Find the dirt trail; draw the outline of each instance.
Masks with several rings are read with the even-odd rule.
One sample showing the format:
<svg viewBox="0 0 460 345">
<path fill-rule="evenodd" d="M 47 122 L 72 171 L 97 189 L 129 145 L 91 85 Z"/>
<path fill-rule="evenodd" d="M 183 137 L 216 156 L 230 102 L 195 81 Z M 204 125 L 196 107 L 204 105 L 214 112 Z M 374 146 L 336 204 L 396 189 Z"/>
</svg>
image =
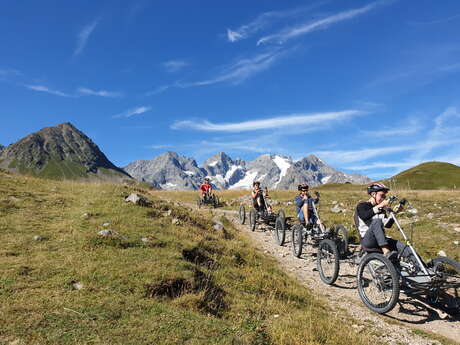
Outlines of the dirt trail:
<svg viewBox="0 0 460 345">
<path fill-rule="evenodd" d="M 249 237 L 254 245 L 267 255 L 272 255 L 286 272 L 300 281 L 328 301 L 331 307 L 336 307 L 338 312 L 347 313 L 357 321 L 353 326 L 360 333 L 370 333 L 379 341 L 396 345 L 400 344 L 423 345 L 442 344 L 442 342 L 416 334 L 415 329 L 432 332 L 445 337 L 460 344 L 460 318 L 450 316 L 440 310 L 435 309 L 418 300 L 408 297 L 401 293 L 400 301 L 392 311 L 384 316 L 372 312 L 364 306 L 358 295 L 355 276 L 357 267 L 341 262 L 339 278 L 334 285 L 328 286 L 321 281 L 316 268 L 316 250 L 309 246 L 300 259 L 293 256 L 290 244 L 290 232 L 287 232 L 286 237 L 287 244 L 283 246 L 277 245 L 270 230 L 264 231 L 260 224 L 255 232 L 251 232 L 248 225 L 241 225 L 238 218 L 237 211 L 231 211 L 219 209 L 212 209 L 212 215 L 225 215 L 237 229 Z M 183 205 L 196 210 L 196 205 L 181 203 Z M 202 208 L 200 212 L 211 212 L 206 208 Z"/>
</svg>

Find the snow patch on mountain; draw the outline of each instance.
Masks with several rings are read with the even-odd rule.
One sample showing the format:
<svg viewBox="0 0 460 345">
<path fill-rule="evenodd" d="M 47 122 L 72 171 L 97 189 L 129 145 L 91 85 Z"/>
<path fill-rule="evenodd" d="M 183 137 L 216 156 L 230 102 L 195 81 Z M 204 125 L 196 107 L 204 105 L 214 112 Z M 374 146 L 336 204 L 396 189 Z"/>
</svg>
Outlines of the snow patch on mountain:
<svg viewBox="0 0 460 345">
<path fill-rule="evenodd" d="M 184 171 L 185 174 L 189 176 L 194 176 L 195 174 L 195 172 L 191 171 Z"/>
<path fill-rule="evenodd" d="M 242 179 L 230 187 L 229 189 L 248 189 L 252 188 L 252 184 L 258 173 L 258 171 L 250 171 L 246 173 L 246 175 Z"/>
<path fill-rule="evenodd" d="M 277 165 L 281 172 L 280 173 L 278 181 L 275 183 L 274 188 L 280 183 L 282 179 L 286 174 L 287 170 L 291 167 L 291 163 L 289 159 L 276 155 L 273 159 L 274 163 Z"/>
<path fill-rule="evenodd" d="M 333 175 L 328 175 L 330 176 L 326 176 L 321 179 L 321 183 L 324 184 L 328 182 L 332 176 Z"/>
<path fill-rule="evenodd" d="M 218 163 L 218 161 L 215 161 L 210 163 L 207 165 L 213 167 L 216 166 Z"/>
</svg>

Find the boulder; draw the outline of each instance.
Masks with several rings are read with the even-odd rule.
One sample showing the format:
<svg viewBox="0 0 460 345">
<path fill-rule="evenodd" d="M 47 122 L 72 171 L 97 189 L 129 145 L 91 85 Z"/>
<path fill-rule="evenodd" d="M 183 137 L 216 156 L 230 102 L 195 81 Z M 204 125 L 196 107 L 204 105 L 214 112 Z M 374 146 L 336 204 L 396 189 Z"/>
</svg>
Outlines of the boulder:
<svg viewBox="0 0 460 345">
<path fill-rule="evenodd" d="M 332 211 L 330 212 L 336 213 L 340 213 L 344 211 L 337 205 L 339 204 L 335 204 L 330 210 Z"/>
<path fill-rule="evenodd" d="M 107 229 L 105 229 L 98 232 L 99 237 L 100 236 L 105 237 L 118 236 L 119 234 L 119 233 L 113 230 Z"/>
<path fill-rule="evenodd" d="M 437 255 L 439 256 L 446 257 L 447 256 L 444 250 L 439 250 L 441 251 L 438 251 Z"/>
<path fill-rule="evenodd" d="M 180 224 L 180 220 L 177 218 L 173 218 L 171 222 L 173 225 L 177 225 Z"/>
<path fill-rule="evenodd" d="M 224 228 L 223 224 L 219 223 L 215 223 L 213 226 L 214 229 L 218 231 L 222 231 Z"/>
<path fill-rule="evenodd" d="M 146 207 L 151 205 L 152 203 L 150 200 L 143 196 L 139 194 L 135 193 L 131 193 L 128 197 L 125 198 L 125 202 L 130 202 L 136 205 L 142 206 Z"/>
<path fill-rule="evenodd" d="M 32 238 L 36 241 L 45 241 L 48 239 L 45 237 L 43 237 L 39 235 L 36 235 Z"/>
</svg>

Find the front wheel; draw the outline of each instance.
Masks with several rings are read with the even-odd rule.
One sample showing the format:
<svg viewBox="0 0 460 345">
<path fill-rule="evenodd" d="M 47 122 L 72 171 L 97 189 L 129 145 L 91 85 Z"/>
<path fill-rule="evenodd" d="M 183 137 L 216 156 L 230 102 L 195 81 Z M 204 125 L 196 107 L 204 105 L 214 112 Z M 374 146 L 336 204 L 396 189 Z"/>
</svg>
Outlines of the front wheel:
<svg viewBox="0 0 460 345">
<path fill-rule="evenodd" d="M 249 226 L 251 230 L 251 231 L 255 231 L 256 225 L 256 211 L 253 209 L 251 209 L 249 213 Z"/>
<path fill-rule="evenodd" d="M 285 242 L 286 230 L 286 226 L 285 219 L 281 217 L 277 217 L 275 223 L 275 232 L 274 230 L 275 239 L 278 245 L 282 246 Z"/>
<path fill-rule="evenodd" d="M 339 271 L 339 253 L 335 242 L 326 238 L 325 240 L 320 241 L 318 248 L 317 257 L 317 265 L 318 271 L 320 275 L 321 280 L 326 284 L 331 285 L 337 280 Z"/>
<path fill-rule="evenodd" d="M 435 298 L 437 304 L 442 304 L 443 307 L 447 309 L 453 314 L 460 314 L 460 263 L 448 257 L 437 257 L 430 261 L 426 266 L 433 271 L 436 277 L 442 281 L 439 291 L 435 296 L 430 296 Z"/>
<path fill-rule="evenodd" d="M 244 204 L 241 204 L 239 210 L 239 218 L 240 224 L 243 224 L 244 225 L 246 219 L 246 215 L 245 208 Z"/>
<path fill-rule="evenodd" d="M 335 229 L 337 248 L 339 253 L 342 258 L 348 253 L 348 243 L 349 245 L 348 230 L 342 225 L 337 225 Z"/>
<path fill-rule="evenodd" d="M 366 306 L 371 310 L 380 314 L 386 313 L 393 309 L 399 298 L 400 289 L 398 276 L 394 266 L 386 257 L 378 253 L 366 254 L 362 260 L 358 268 L 357 279 L 358 291 L 361 299 Z"/>
<path fill-rule="evenodd" d="M 304 229 L 302 225 L 300 224 L 296 224 L 292 227 L 291 232 L 291 237 L 292 245 L 293 255 L 298 258 L 302 255 L 303 243 L 303 237 Z"/>
</svg>

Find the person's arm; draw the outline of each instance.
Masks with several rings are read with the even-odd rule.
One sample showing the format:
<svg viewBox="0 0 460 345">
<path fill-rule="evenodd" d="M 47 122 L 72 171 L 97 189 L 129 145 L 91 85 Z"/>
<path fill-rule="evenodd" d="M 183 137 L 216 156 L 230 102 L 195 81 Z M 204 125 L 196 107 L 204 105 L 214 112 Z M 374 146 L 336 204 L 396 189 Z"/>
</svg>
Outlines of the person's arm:
<svg viewBox="0 0 460 345">
<path fill-rule="evenodd" d="M 251 193 L 253 199 L 255 199 L 257 197 L 258 191 L 257 191 L 253 189 Z"/>
<path fill-rule="evenodd" d="M 316 198 L 313 199 L 315 204 L 318 204 L 320 200 L 320 193 L 316 191 L 315 194 Z"/>
<path fill-rule="evenodd" d="M 298 208 L 302 208 L 303 204 L 304 204 L 305 200 L 303 200 L 300 196 L 296 196 L 295 201 L 296 205 Z"/>
<path fill-rule="evenodd" d="M 358 204 L 356 211 L 359 218 L 366 222 L 370 221 L 374 215 L 375 216 L 378 212 L 378 210 L 376 207 L 372 207 L 372 205 L 368 203 L 362 203 Z"/>
</svg>

